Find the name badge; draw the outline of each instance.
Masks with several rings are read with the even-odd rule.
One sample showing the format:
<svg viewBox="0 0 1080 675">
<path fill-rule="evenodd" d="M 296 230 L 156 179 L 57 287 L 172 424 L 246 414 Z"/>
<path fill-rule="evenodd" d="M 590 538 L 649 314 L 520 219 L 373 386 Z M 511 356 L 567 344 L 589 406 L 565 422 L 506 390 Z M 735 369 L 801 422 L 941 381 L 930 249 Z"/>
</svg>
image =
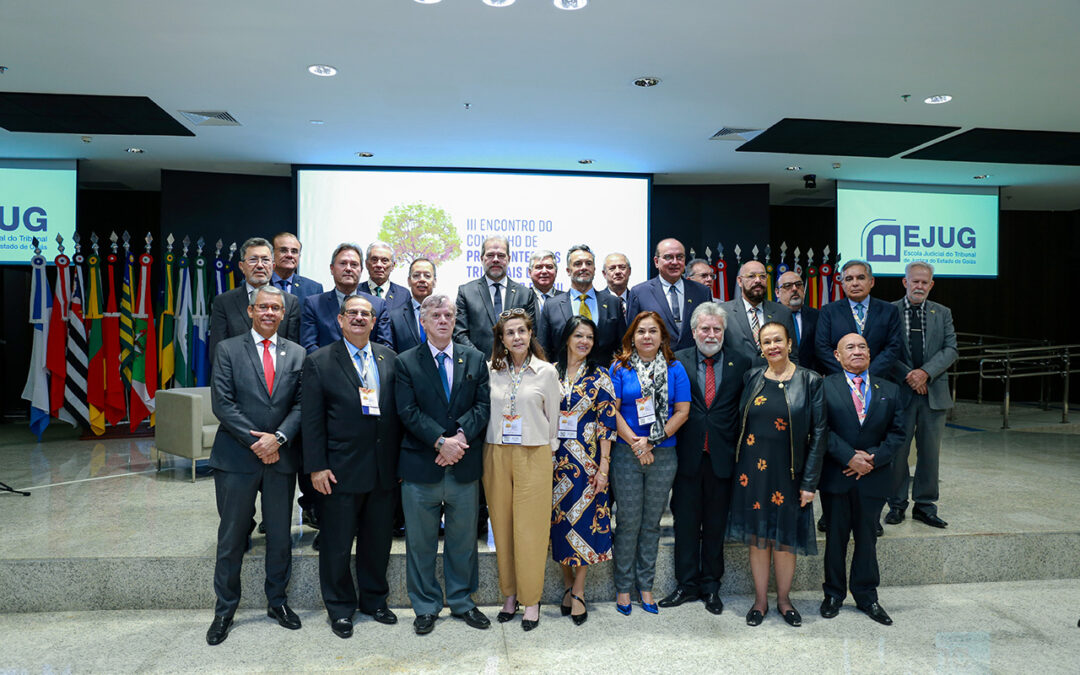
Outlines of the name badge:
<svg viewBox="0 0 1080 675">
<path fill-rule="evenodd" d="M 579 417 L 579 413 L 567 412 L 560 412 L 559 423 L 557 437 L 560 439 L 571 439 L 576 438 L 578 429 Z"/>
<path fill-rule="evenodd" d="M 515 415 L 504 415 L 502 426 L 502 444 L 507 445 L 520 445 L 522 442 L 522 420 L 521 416 Z"/>
<path fill-rule="evenodd" d="M 652 397 L 641 398 L 636 399 L 638 424 L 652 424 L 656 419 L 655 409 Z"/>
<path fill-rule="evenodd" d="M 378 398 L 374 389 L 360 387 L 359 391 L 363 408 L 363 413 L 367 415 L 380 416 L 380 411 Z"/>
</svg>

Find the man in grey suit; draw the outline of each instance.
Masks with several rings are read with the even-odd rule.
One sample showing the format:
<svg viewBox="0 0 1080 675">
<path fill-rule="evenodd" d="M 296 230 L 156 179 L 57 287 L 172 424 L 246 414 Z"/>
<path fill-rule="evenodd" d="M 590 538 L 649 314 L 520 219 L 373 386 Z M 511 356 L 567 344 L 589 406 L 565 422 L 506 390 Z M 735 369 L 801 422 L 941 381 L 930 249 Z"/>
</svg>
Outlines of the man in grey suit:
<svg viewBox="0 0 1080 675">
<path fill-rule="evenodd" d="M 215 297 L 212 304 L 209 343 L 209 356 L 213 364 L 217 344 L 229 337 L 248 334 L 253 324 L 246 310 L 255 291 L 269 283 L 274 267 L 273 249 L 270 242 L 260 237 L 253 237 L 245 241 L 240 249 L 239 267 L 245 278 L 245 284 Z M 284 303 L 285 311 L 279 331 L 282 337 L 293 342 L 300 342 L 300 303 L 294 295 L 286 294 Z"/>
<path fill-rule="evenodd" d="M 796 334 L 790 310 L 780 303 L 766 299 L 766 285 L 767 279 L 765 267 L 759 260 L 749 260 L 740 267 L 736 285 L 740 290 L 739 296 L 720 305 L 729 313 L 726 329 L 725 346 L 736 350 L 755 366 L 765 365 L 765 360 L 761 352 L 757 336 L 761 326 L 770 321 L 782 323 L 791 337 Z M 799 363 L 798 352 L 792 351 L 791 360 L 795 363 Z"/>
<path fill-rule="evenodd" d="M 379 240 L 367 245 L 365 265 L 369 275 L 369 280 L 362 283 L 358 286 L 358 290 L 385 301 L 388 313 L 408 303 L 409 290 L 398 284 L 391 282 L 389 278 L 396 265 L 396 259 L 392 246 Z M 390 345 L 398 351 L 404 351 L 395 345 Z"/>
<path fill-rule="evenodd" d="M 539 318 L 547 301 L 564 293 L 554 286 L 557 275 L 557 266 L 555 255 L 551 250 L 539 249 L 534 251 L 530 257 L 528 268 L 528 273 L 536 299 L 536 313 Z"/>
<path fill-rule="evenodd" d="M 212 382 L 212 408 L 220 423 L 211 452 L 219 524 L 214 582 L 217 599 L 214 620 L 206 635 L 207 644 L 217 645 L 226 639 L 240 598 L 242 560 L 255 511 L 255 498 L 260 491 L 263 521 L 266 529 L 265 587 L 268 603 L 268 615 L 290 630 L 302 627 L 299 618 L 287 605 L 286 591 L 291 572 L 290 527 L 295 476 L 299 463 L 298 451 L 289 444 L 300 428 L 301 373 L 305 354 L 300 346 L 277 333 L 284 314 L 286 294 L 269 285 L 260 288 L 246 310 L 253 325 L 246 333 L 223 340 L 215 354 Z"/>
<path fill-rule="evenodd" d="M 491 625 L 470 596 L 478 590 L 478 555 L 474 528 L 478 515 L 483 440 L 490 412 L 489 379 L 485 356 L 475 349 L 451 342 L 456 308 L 445 295 L 432 295 L 425 299 L 420 309 L 427 340 L 398 357 L 396 402 L 404 428 L 399 465 L 406 522 L 407 591 L 416 616 L 413 629 L 419 636 L 431 632 L 442 608 L 444 595 L 436 574 L 440 512 L 446 513 L 443 563 L 446 589 L 445 596 L 453 616 L 480 630 Z"/>
<path fill-rule="evenodd" d="M 524 308 L 535 326 L 536 320 L 536 301 L 533 291 L 507 277 L 507 269 L 510 260 L 508 239 L 500 235 L 493 235 L 485 238 L 481 248 L 481 260 L 485 276 L 459 286 L 456 302 L 456 323 L 453 337 L 454 341 L 479 350 L 486 358 L 490 358 L 493 345 L 493 328 L 501 312 L 514 308 Z"/>
<path fill-rule="evenodd" d="M 895 482 L 895 492 L 888 500 L 890 509 L 885 518 L 886 524 L 897 524 L 903 521 L 908 503 L 909 485 L 914 503 L 911 517 L 933 527 L 944 528 L 948 524 L 937 515 L 940 444 L 945 425 L 946 411 L 954 405 L 948 385 L 947 369 L 958 359 L 957 341 L 950 309 L 927 299 L 933 284 L 933 266 L 926 262 L 917 261 L 907 264 L 903 281 L 906 297 L 894 302 L 903 317 L 901 322 L 903 342 L 901 356 L 893 366 L 894 379 L 910 397 L 905 414 L 905 441 L 892 465 Z M 913 483 L 910 474 L 907 459 L 913 437 L 916 445 L 917 459 Z"/>
<path fill-rule="evenodd" d="M 558 352 L 564 327 L 571 317 L 577 315 L 584 316 L 595 322 L 597 329 L 593 350 L 597 363 L 606 367 L 611 363 L 614 351 L 618 348 L 626 327 L 618 300 L 607 291 L 593 289 L 595 274 L 595 256 L 588 246 L 580 244 L 571 247 L 567 254 L 567 273 L 571 281 L 571 290 L 549 300 L 544 307 L 541 324 L 542 330 L 538 330 L 537 335 L 548 357 L 553 360 Z"/>
</svg>

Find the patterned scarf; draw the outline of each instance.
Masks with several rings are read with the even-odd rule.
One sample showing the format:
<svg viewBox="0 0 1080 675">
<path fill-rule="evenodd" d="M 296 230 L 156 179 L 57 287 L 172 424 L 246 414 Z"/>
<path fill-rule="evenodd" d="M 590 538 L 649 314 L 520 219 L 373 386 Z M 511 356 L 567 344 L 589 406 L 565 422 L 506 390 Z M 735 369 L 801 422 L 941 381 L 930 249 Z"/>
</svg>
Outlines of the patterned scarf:
<svg viewBox="0 0 1080 675">
<path fill-rule="evenodd" d="M 651 426 L 648 439 L 655 444 L 661 442 L 665 437 L 664 427 L 668 418 L 668 365 L 662 350 L 657 352 L 653 361 L 647 364 L 643 362 L 635 350 L 630 356 L 629 362 L 635 370 L 641 387 L 643 398 L 652 397 L 655 413 L 655 419 Z"/>
</svg>

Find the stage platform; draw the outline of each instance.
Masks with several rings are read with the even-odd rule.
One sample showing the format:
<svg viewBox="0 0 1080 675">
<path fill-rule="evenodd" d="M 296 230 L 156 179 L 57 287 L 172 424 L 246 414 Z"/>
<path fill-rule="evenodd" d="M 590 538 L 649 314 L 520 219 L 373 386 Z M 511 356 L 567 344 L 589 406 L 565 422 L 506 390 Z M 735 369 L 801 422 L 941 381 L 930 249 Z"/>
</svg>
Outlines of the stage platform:
<svg viewBox="0 0 1080 675">
<path fill-rule="evenodd" d="M 0 605 L 4 612 L 213 608 L 212 575 L 217 520 L 212 477 L 189 482 L 190 463 L 166 455 L 160 472 L 152 439 L 81 441 L 68 426 L 53 422 L 41 443 L 35 443 L 25 424 L 0 424 L 0 482 L 32 492 L 30 498 L 0 493 Z M 963 404 L 947 432 L 942 452 L 940 515 L 950 523 L 946 530 L 936 530 L 911 520 L 887 528 L 878 545 L 883 587 L 1080 578 L 1080 509 L 1076 508 L 1080 485 L 1080 428 L 1060 423 L 1060 413 L 1014 404 L 1010 430 L 1002 430 L 998 406 Z M 321 609 L 317 575 L 317 554 L 310 546 L 315 531 L 300 526 L 297 509 L 293 537 L 295 559 L 289 597 L 294 608 Z M 242 608 L 262 608 L 263 537 L 258 534 L 244 564 Z M 722 595 L 745 595 L 752 590 L 745 548 L 729 544 Z M 476 600 L 482 605 L 499 604 L 493 541 L 480 541 L 481 586 Z M 673 588 L 670 515 L 665 515 L 655 592 L 661 597 Z M 392 607 L 406 607 L 404 542 L 395 540 L 389 573 Z M 821 555 L 799 558 L 795 590 L 810 592 L 821 589 Z M 599 565 L 590 575 L 587 594 L 590 602 L 613 599 L 610 565 Z M 544 602 L 558 602 L 562 591 L 561 577 L 550 563 Z"/>
</svg>

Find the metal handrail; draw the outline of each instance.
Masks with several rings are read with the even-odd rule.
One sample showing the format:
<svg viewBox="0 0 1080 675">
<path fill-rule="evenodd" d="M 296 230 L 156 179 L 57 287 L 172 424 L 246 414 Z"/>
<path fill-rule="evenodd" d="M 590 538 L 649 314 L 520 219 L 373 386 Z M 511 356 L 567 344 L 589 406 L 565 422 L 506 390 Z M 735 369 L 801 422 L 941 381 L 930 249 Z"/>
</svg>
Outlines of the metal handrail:
<svg viewBox="0 0 1080 675">
<path fill-rule="evenodd" d="M 1069 401 L 1069 375 L 1080 370 L 1072 367 L 1070 352 L 1080 351 L 1080 344 L 1006 348 L 989 348 L 985 350 L 986 355 L 979 362 L 980 382 L 991 379 L 1003 382 L 1004 388 L 1004 396 L 1002 412 L 1003 418 L 1002 428 L 1008 429 L 1011 398 L 1011 380 L 1034 377 L 1060 376 L 1063 381 L 1062 423 L 1068 423 Z M 1045 402 L 1045 378 L 1042 385 Z"/>
<path fill-rule="evenodd" d="M 948 375 L 951 379 L 951 391 L 954 405 L 957 399 L 959 377 L 963 375 L 980 375 L 979 361 L 987 356 L 989 349 L 1018 349 L 1028 347 L 1049 347 L 1050 341 L 1046 339 L 1009 337 L 975 333 L 957 332 L 958 349 L 958 357 L 948 371 Z M 1048 406 L 1045 382 L 1040 382 L 1040 404 L 1044 409 Z M 982 404 L 984 399 L 983 378 L 980 377 L 977 384 L 977 403 Z M 955 418 L 955 405 L 949 414 L 949 419 Z M 967 367 L 961 367 L 962 363 L 972 363 Z"/>
</svg>

